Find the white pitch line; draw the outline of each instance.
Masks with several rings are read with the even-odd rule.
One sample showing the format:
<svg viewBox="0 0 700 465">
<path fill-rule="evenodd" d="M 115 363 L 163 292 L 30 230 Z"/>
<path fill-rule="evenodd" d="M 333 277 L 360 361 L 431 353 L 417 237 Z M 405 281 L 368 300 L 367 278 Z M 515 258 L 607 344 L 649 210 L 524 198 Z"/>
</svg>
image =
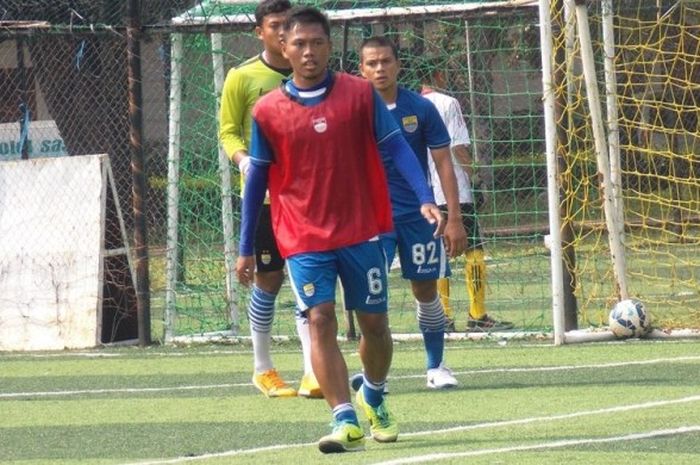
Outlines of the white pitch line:
<svg viewBox="0 0 700 465">
<path fill-rule="evenodd" d="M 566 447 L 593 444 L 618 442 L 635 440 L 700 432 L 700 425 L 693 425 L 691 426 L 685 426 L 673 429 L 664 429 L 626 435 L 601 438 L 587 438 L 555 441 L 536 444 L 505 447 L 501 448 L 486 449 L 449 453 L 441 453 L 410 457 L 380 462 L 377 462 L 373 465 L 399 465 L 417 463 L 426 463 L 439 460 L 479 456 L 536 450 L 562 448 Z"/>
<path fill-rule="evenodd" d="M 475 429 L 479 429 L 559 420 L 587 416 L 602 415 L 615 412 L 637 410 L 670 405 L 700 401 L 700 395 L 689 396 L 689 397 L 636 404 L 632 404 L 624 406 L 577 412 L 550 416 L 534 417 L 507 421 L 493 422 L 436 430 L 428 430 L 410 433 L 402 433 L 401 437 L 408 437 L 432 434 L 440 434 Z M 239 449 L 195 456 L 179 457 L 167 459 L 153 459 L 137 462 L 132 462 L 123 465 L 159 465 L 176 464 L 214 458 L 232 457 L 247 454 L 253 454 L 270 451 L 317 446 L 316 442 L 311 443 L 283 444 L 247 449 Z M 489 449 L 465 452 L 457 454 L 476 455 L 484 455 L 488 453 L 507 452 L 521 450 L 527 450 L 527 448 L 542 448 L 550 444 L 562 444 L 555 447 L 563 447 L 577 444 L 569 444 L 564 441 L 534 445 L 521 446 L 499 449 Z M 585 439 L 585 441 L 594 441 L 605 442 L 611 438 L 603 439 Z M 700 431 L 700 426 L 692 426 L 693 430 L 684 432 Z M 385 462 L 385 465 L 395 462 Z M 662 431 L 675 431 L 673 430 L 658 430 Z"/>
<path fill-rule="evenodd" d="M 28 392 L 6 393 L 0 393 L 0 398 L 33 397 L 68 396 L 86 394 L 123 393 L 142 393 L 155 392 L 200 390 L 226 388 L 250 386 L 253 383 L 237 383 L 233 384 L 199 385 L 146 388 L 122 388 L 100 389 L 87 389 L 81 390 L 59 391 Z"/>
<path fill-rule="evenodd" d="M 453 371 L 453 375 L 489 374 L 492 373 L 510 373 L 533 372 L 544 372 L 570 370 L 587 369 L 614 368 L 628 366 L 646 365 L 664 363 L 669 363 L 700 360 L 700 356 L 681 356 L 677 357 L 652 359 L 648 360 L 639 360 L 616 362 L 612 362 L 597 364 L 573 365 L 540 366 L 536 367 L 500 368 L 462 371 Z M 407 375 L 389 377 L 389 379 L 403 379 L 420 378 L 425 377 L 425 374 Z"/>
<path fill-rule="evenodd" d="M 525 418 L 521 419 L 499 421 L 453 427 L 433 430 L 408 433 L 403 433 L 402 436 L 420 436 L 430 434 L 442 434 L 472 430 L 508 426 L 522 425 L 539 422 L 571 419 L 581 417 L 638 410 L 671 405 L 696 402 L 700 401 L 700 395 L 694 395 L 677 399 L 657 401 L 651 401 L 638 404 L 634 404 L 611 407 L 601 409 L 576 412 L 565 414 Z"/>
<path fill-rule="evenodd" d="M 678 356 L 680 357 L 605 363 L 601 364 L 568 365 L 509 368 L 500 368 L 460 371 L 454 371 L 453 375 L 464 376 L 478 374 L 541 372 L 587 369 L 613 368 L 634 365 L 646 365 L 664 363 L 674 363 L 700 360 L 700 356 Z M 252 383 L 230 383 L 232 384 L 197 385 L 149 388 L 128 388 L 94 389 L 56 391 L 0 393 L 0 398 L 67 396 L 88 394 L 158 392 L 224 388 L 247 387 L 252 386 Z M 395 380 L 423 378 L 426 374 L 422 374 L 390 376 L 388 380 Z"/>
</svg>

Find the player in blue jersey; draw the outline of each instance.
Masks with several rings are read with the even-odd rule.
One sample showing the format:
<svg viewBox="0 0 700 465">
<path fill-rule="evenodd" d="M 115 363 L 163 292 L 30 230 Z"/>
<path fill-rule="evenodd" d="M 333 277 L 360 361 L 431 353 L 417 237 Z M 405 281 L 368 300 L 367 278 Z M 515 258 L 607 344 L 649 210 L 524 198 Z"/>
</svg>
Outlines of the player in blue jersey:
<svg viewBox="0 0 700 465">
<path fill-rule="evenodd" d="M 372 37 L 364 41 L 360 49 L 360 73 L 370 81 L 381 96 L 418 158 L 422 169 L 421 174 L 428 179 L 428 149 L 433 157 L 447 200 L 448 218 L 443 237 L 433 237 L 434 227 L 415 214 L 417 199 L 401 177 L 397 175 L 396 169 L 389 157 L 384 157 L 392 203 L 395 232 L 382 237 L 389 264 L 398 248 L 403 278 L 410 280 L 413 293 L 417 303 L 417 320 L 422 333 L 427 357 L 427 386 L 436 390 L 456 386 L 458 382 L 443 362 L 446 321 L 443 308 L 437 290 L 437 279 L 447 277 L 450 273 L 446 248 L 451 258 L 461 255 L 466 246 L 467 237 L 461 219 L 457 185 L 449 147 L 451 140 L 443 121 L 433 104 L 418 94 L 398 86 L 397 79 L 400 67 L 396 46 L 385 37 Z"/>
<path fill-rule="evenodd" d="M 440 234 L 444 225 L 430 188 L 412 151 L 380 97 L 367 81 L 342 73 L 332 74 L 327 68 L 331 50 L 330 26 L 326 17 L 315 8 L 299 6 L 290 11 L 283 25 L 282 49 L 293 70 L 292 79 L 260 99 L 254 108 L 250 152 L 250 166 L 243 201 L 237 275 L 243 285 L 252 283 L 255 266 L 254 245 L 255 224 L 268 187 L 270 194 L 272 224 L 281 254 L 285 259 L 298 306 L 309 316 L 313 369 L 333 415 L 333 431 L 319 440 L 319 448 L 323 453 L 354 451 L 364 449 L 364 435 L 350 399 L 345 362 L 338 346 L 335 310 L 335 290 L 337 277 L 342 281 L 346 300 L 354 306 L 363 335 L 360 351 L 368 386 L 357 393 L 357 400 L 369 420 L 372 437 L 379 442 L 394 442 L 398 435 L 398 425 L 387 409 L 383 388 L 392 359 L 392 344 L 387 315 L 386 260 L 377 235 L 393 230 L 391 204 L 380 152 L 385 152 L 417 197 L 416 213 L 428 222 L 437 223 L 436 234 Z"/>
</svg>

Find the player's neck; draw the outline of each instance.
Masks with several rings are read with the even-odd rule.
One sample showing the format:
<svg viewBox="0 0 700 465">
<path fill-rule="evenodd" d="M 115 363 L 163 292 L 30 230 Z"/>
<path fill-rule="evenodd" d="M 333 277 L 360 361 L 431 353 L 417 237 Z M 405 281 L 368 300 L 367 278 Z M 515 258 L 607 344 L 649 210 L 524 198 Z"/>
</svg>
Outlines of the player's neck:
<svg viewBox="0 0 700 465">
<path fill-rule="evenodd" d="M 397 85 L 378 91 L 378 92 L 386 104 L 393 104 L 396 102 L 398 94 L 398 86 Z"/>
<path fill-rule="evenodd" d="M 306 78 L 299 74 L 295 73 L 293 74 L 292 81 L 296 88 L 301 90 L 314 88 L 316 86 L 324 82 L 328 76 L 328 71 L 327 69 L 318 76 L 313 78 Z"/>
<path fill-rule="evenodd" d="M 274 68 L 279 69 L 290 69 L 290 63 L 280 54 L 273 53 L 266 49 L 262 53 L 262 59 L 269 65 Z"/>
</svg>

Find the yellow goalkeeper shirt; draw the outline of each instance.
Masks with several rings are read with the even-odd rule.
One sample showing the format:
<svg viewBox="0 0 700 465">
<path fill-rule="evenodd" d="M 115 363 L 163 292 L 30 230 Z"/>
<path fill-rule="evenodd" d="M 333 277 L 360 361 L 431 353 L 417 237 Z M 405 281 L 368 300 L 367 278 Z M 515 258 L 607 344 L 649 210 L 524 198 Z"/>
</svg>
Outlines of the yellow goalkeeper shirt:
<svg viewBox="0 0 700 465">
<path fill-rule="evenodd" d="M 230 70 L 226 77 L 222 91 L 220 111 L 220 119 L 219 140 L 229 158 L 233 160 L 233 155 L 240 150 L 248 150 L 251 137 L 252 119 L 251 110 L 260 97 L 279 86 L 284 78 L 288 77 L 292 70 L 275 68 L 265 62 L 261 54 L 249 59 L 237 67 Z M 243 179 L 241 175 L 241 193 L 243 190 Z"/>
</svg>

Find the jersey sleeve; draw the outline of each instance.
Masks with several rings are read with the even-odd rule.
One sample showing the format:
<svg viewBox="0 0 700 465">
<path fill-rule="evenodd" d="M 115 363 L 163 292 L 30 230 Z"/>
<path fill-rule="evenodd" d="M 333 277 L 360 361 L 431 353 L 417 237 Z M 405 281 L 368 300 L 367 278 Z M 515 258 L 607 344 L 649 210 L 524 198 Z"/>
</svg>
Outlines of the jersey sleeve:
<svg viewBox="0 0 700 465">
<path fill-rule="evenodd" d="M 390 136 L 379 143 L 380 152 L 387 153 L 393 160 L 394 165 L 401 175 L 411 188 L 416 195 L 420 204 L 435 203 L 434 196 L 431 187 L 429 186 L 423 170 L 413 150 L 402 134 L 398 133 Z"/>
<path fill-rule="evenodd" d="M 427 99 L 423 98 L 425 119 L 424 118 L 425 130 L 425 135 L 427 146 L 432 149 L 436 148 L 449 147 L 451 142 L 450 135 L 437 109 L 433 103 Z"/>
<path fill-rule="evenodd" d="M 239 247 L 239 254 L 242 256 L 250 256 L 254 254 L 255 233 L 261 209 L 266 193 L 268 181 L 268 165 L 260 166 L 252 161 L 242 200 Z"/>
<path fill-rule="evenodd" d="M 451 146 L 464 145 L 470 145 L 470 138 L 467 126 L 462 114 L 461 106 L 456 99 L 450 99 L 444 119 L 448 132 L 451 138 Z"/>
<path fill-rule="evenodd" d="M 245 138 L 244 131 L 244 120 L 247 112 L 244 79 L 241 73 L 234 69 L 227 74 L 222 91 L 221 102 L 219 114 L 220 125 L 219 134 L 219 140 L 229 158 L 232 158 L 234 153 L 239 151 L 248 149 Z"/>
<path fill-rule="evenodd" d="M 377 142 L 380 143 L 390 138 L 395 134 L 400 134 L 401 131 L 392 114 L 387 108 L 380 95 L 374 90 L 372 90 L 373 94 L 374 129 Z"/>
<path fill-rule="evenodd" d="M 269 142 L 254 117 L 252 123 L 251 145 L 249 151 L 251 157 L 251 161 L 259 165 L 268 165 L 274 161 L 274 155 Z"/>
</svg>

